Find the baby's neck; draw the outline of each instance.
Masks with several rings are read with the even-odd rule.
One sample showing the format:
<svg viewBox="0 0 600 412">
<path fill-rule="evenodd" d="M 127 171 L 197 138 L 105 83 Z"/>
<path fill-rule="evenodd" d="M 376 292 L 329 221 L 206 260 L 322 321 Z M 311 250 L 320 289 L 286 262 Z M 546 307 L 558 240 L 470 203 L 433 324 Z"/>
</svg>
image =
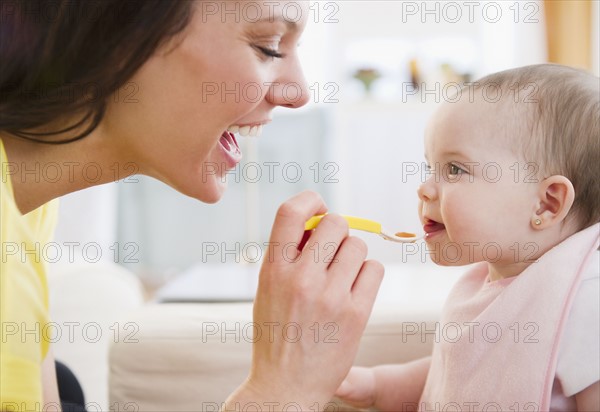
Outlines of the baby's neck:
<svg viewBox="0 0 600 412">
<path fill-rule="evenodd" d="M 488 261 L 489 278 L 490 282 L 517 276 L 533 263 L 537 262 L 542 255 L 577 232 L 577 228 L 573 222 L 563 222 L 554 227 L 551 227 L 537 233 L 536 237 L 525 242 L 518 243 L 524 245 L 531 245 L 535 250 L 530 248 L 523 253 L 523 258 L 517 261 L 513 260 L 507 261 L 502 260 L 492 263 Z M 512 255 L 507 252 L 506 256 Z"/>
<path fill-rule="evenodd" d="M 496 263 L 488 263 L 489 279 L 491 282 L 499 280 L 513 277 L 517 276 L 525 270 L 532 262 L 516 262 L 506 265 L 500 265 Z"/>
</svg>

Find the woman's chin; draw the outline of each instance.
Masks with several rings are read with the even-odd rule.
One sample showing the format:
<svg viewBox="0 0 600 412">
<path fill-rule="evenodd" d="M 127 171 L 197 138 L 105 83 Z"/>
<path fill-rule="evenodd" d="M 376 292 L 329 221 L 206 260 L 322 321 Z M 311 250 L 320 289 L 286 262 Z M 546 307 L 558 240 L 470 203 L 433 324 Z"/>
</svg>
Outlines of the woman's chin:
<svg viewBox="0 0 600 412">
<path fill-rule="evenodd" d="M 220 193 L 222 194 L 215 194 L 214 196 L 210 196 L 196 197 L 195 198 L 200 201 L 207 204 L 214 204 L 220 201 L 222 197 L 224 192 Z"/>
<path fill-rule="evenodd" d="M 202 202 L 209 204 L 213 204 L 218 202 L 223 196 L 228 186 L 226 181 L 218 181 L 213 185 L 208 185 L 203 187 L 204 190 L 199 191 L 196 195 L 192 196 Z"/>
<path fill-rule="evenodd" d="M 207 181 L 189 188 L 189 184 L 184 187 L 177 188 L 180 192 L 188 196 L 204 203 L 211 204 L 217 203 L 222 198 L 228 187 L 227 182 L 223 179 L 210 179 Z"/>
</svg>

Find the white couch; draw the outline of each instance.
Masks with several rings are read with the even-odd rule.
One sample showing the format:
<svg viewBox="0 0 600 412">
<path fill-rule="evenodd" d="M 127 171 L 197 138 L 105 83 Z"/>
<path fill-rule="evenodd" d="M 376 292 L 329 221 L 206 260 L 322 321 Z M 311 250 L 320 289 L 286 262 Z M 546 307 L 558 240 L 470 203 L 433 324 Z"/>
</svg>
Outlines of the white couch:
<svg viewBox="0 0 600 412">
<path fill-rule="evenodd" d="M 136 325 L 136 332 L 128 342 L 121 340 L 111 342 L 109 391 L 111 405 L 120 410 L 153 411 L 180 411 L 217 410 L 224 399 L 246 376 L 250 363 L 252 331 L 251 326 L 252 303 L 241 303 L 171 303 L 146 305 L 131 314 L 128 321 Z M 360 346 L 356 364 L 367 366 L 384 363 L 409 361 L 430 354 L 434 337 L 432 332 L 439 317 L 442 304 L 452 284 L 465 268 L 441 268 L 430 265 L 399 265 L 386 267 L 386 276 Z"/>
<path fill-rule="evenodd" d="M 83 388 L 88 411 L 106 411 L 111 410 L 108 403 L 108 356 L 109 344 L 117 338 L 117 333 L 132 310 L 143 307 L 143 294 L 140 282 L 134 274 L 111 262 L 98 262 L 96 263 L 75 263 L 49 264 L 48 273 L 52 329 L 52 345 L 55 357 L 71 368 L 79 380 Z"/>
<path fill-rule="evenodd" d="M 188 303 L 156 303 L 144 304 L 142 287 L 136 276 L 118 265 L 100 262 L 49 266 L 49 278 L 52 320 L 62 335 L 55 337 L 53 347 L 56 358 L 67 364 L 75 373 L 83 386 L 88 411 L 124 410 L 129 411 L 180 411 L 215 410 L 225 398 L 246 376 L 250 362 L 252 302 Z M 366 365 L 406 361 L 428 355 L 433 341 L 433 329 L 448 291 L 464 268 L 442 268 L 426 264 L 422 265 L 387 265 L 385 278 L 361 343 L 355 364 Z"/>
</svg>

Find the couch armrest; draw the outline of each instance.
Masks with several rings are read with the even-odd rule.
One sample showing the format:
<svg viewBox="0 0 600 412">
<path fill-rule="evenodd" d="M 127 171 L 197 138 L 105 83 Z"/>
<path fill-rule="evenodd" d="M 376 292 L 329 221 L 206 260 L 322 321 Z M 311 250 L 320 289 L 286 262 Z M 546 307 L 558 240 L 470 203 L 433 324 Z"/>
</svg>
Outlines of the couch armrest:
<svg viewBox="0 0 600 412">
<path fill-rule="evenodd" d="M 108 353 L 109 343 L 117 338 L 122 320 L 132 310 L 143 305 L 143 295 L 140 282 L 134 274 L 114 263 L 96 262 L 98 263 L 55 264 L 49 265 L 48 275 L 52 329 L 53 336 L 52 341 L 55 358 L 60 360 L 72 369 L 82 385 L 88 410 L 108 410 Z"/>
</svg>

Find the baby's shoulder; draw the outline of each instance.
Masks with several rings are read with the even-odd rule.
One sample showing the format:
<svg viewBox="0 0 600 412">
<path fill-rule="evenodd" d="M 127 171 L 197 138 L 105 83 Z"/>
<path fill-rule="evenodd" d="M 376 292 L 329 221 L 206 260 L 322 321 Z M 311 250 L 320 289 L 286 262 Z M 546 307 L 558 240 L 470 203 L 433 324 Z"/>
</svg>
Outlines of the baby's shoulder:
<svg viewBox="0 0 600 412">
<path fill-rule="evenodd" d="M 582 281 L 594 280 L 594 278 L 597 282 L 600 277 L 600 250 L 596 250 L 584 269 L 583 277 Z"/>
<path fill-rule="evenodd" d="M 600 251 L 596 251 L 584 269 L 582 276 L 582 280 L 576 293 L 575 297 L 567 325 L 572 323 L 576 326 L 580 327 L 585 325 L 586 328 L 593 324 L 598 330 L 600 322 Z"/>
<path fill-rule="evenodd" d="M 564 391 L 567 396 L 572 396 L 600 379 L 600 254 L 597 250 L 584 271 L 583 278 L 575 297 L 563 334 L 559 351 L 556 375 L 561 382 Z"/>
</svg>

